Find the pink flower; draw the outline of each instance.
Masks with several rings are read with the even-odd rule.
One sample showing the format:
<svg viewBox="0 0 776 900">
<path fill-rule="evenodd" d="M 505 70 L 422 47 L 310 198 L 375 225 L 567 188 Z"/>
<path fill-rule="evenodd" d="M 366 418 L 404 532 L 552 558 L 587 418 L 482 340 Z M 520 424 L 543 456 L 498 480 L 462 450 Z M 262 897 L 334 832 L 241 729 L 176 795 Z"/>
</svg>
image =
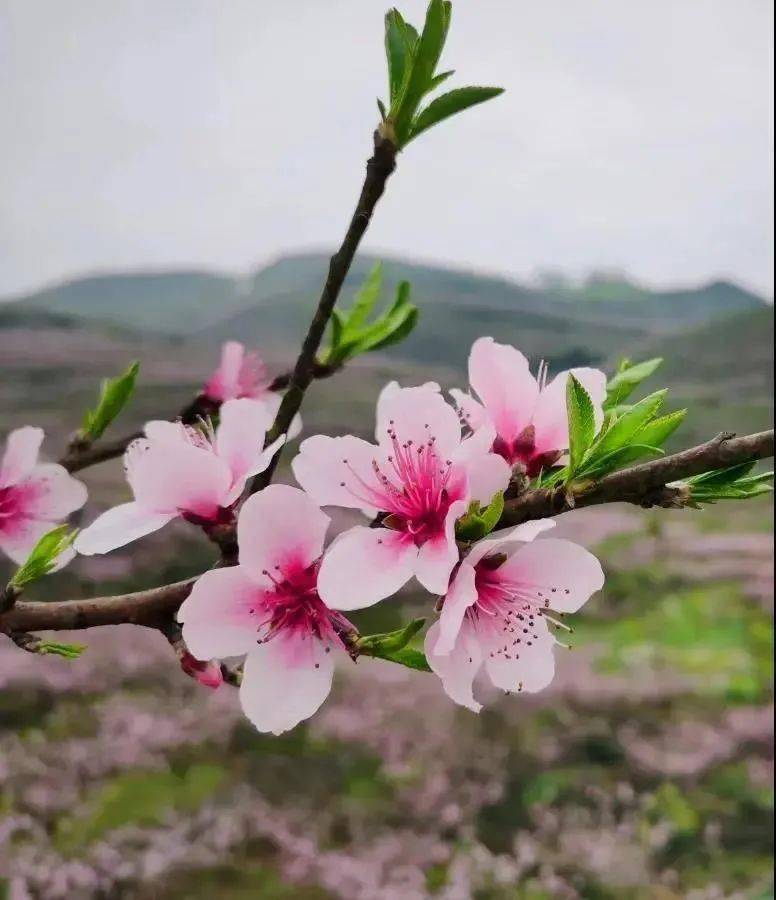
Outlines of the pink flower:
<svg viewBox="0 0 776 900">
<path fill-rule="evenodd" d="M 0 466 L 0 548 L 17 564 L 23 564 L 39 539 L 73 512 L 83 506 L 87 498 L 87 488 L 58 464 L 38 463 L 38 454 L 45 434 L 41 428 L 27 426 L 14 430 L 9 434 Z M 59 557 L 59 566 L 63 565 L 73 557 L 73 551 L 67 551 Z"/>
<path fill-rule="evenodd" d="M 238 519 L 239 566 L 210 570 L 199 579 L 178 612 L 185 642 L 192 654 L 201 660 L 246 655 L 240 698 L 245 713 L 258 730 L 280 734 L 312 715 L 329 695 L 334 669 L 332 650 L 344 650 L 339 634 L 353 629 L 349 622 L 324 604 L 317 589 L 321 553 L 330 520 L 303 491 L 289 486 L 273 485 L 246 501 Z"/>
<path fill-rule="evenodd" d="M 208 434 L 184 424 L 158 421 L 148 423 L 145 429 L 146 437 L 134 441 L 125 452 L 125 469 L 135 500 L 106 511 L 78 536 L 75 545 L 77 552 L 88 555 L 105 553 L 161 528 L 174 518 L 181 516 L 197 524 L 208 526 L 231 521 L 231 508 L 239 498 L 248 479 L 266 468 L 285 439 L 283 435 L 265 450 L 263 444 L 272 418 L 263 406 L 248 399 L 238 399 L 225 402 L 220 411 L 220 423 L 216 432 Z"/>
<path fill-rule="evenodd" d="M 354 609 L 369 606 L 395 592 L 413 576 L 428 590 L 441 595 L 447 588 L 450 574 L 459 557 L 455 539 L 455 521 L 465 513 L 472 499 L 486 505 L 507 486 L 510 474 L 506 462 L 489 451 L 496 433 L 488 423 L 464 441 L 456 413 L 443 399 L 436 384 L 401 389 L 394 381 L 383 390 L 377 405 L 377 446 L 353 436 L 334 438 L 319 435 L 305 440 L 291 466 L 299 483 L 320 504 L 363 509 L 371 517 L 377 512 L 383 513 L 382 528 L 358 526 L 337 537 L 323 560 L 319 581 L 321 596 L 341 609 Z"/>
<path fill-rule="evenodd" d="M 458 569 L 444 599 L 440 618 L 428 631 L 425 642 L 426 657 L 432 668 L 441 679 L 446 692 L 453 700 L 477 712 L 482 708 L 472 694 L 473 680 L 483 664 L 490 681 L 502 690 L 538 692 L 549 684 L 555 674 L 553 649 L 556 641 L 547 623 L 559 624 L 550 613 L 575 613 L 605 582 L 599 561 L 583 548 L 566 540 L 548 539 L 532 542 L 537 535 L 555 525 L 551 520 L 539 520 L 497 533 L 475 544 Z"/>
<path fill-rule="evenodd" d="M 595 409 L 597 428 L 604 422 L 602 405 L 606 395 L 606 375 L 597 369 L 577 368 L 562 372 L 547 384 L 546 368 L 541 366 L 538 379 L 532 375 L 526 357 L 513 346 L 497 343 L 490 337 L 482 337 L 475 341 L 470 352 L 468 368 L 470 386 L 476 393 L 480 402 L 461 390 L 451 391 L 465 422 L 475 429 L 490 421 L 497 434 L 492 450 L 500 455 L 512 466 L 519 465 L 530 478 L 558 462 L 568 448 L 569 439 L 566 402 L 566 390 L 569 373 L 573 373 L 589 394 Z"/>
<path fill-rule="evenodd" d="M 232 399 L 244 398 L 263 399 L 272 394 L 269 390 L 270 381 L 265 364 L 257 353 L 246 353 L 244 345 L 235 341 L 223 343 L 220 364 L 205 385 L 203 392 L 207 398 L 219 404 Z"/>
<path fill-rule="evenodd" d="M 274 420 L 283 397 L 278 391 L 269 389 L 272 381 L 269 377 L 266 366 L 257 352 L 246 353 L 244 345 L 234 340 L 223 343 L 220 365 L 205 385 L 203 391 L 204 398 L 211 403 L 214 411 L 221 403 L 234 399 L 247 398 L 258 402 L 265 406 L 270 416 L 270 422 Z M 288 432 L 288 438 L 293 439 L 301 432 L 302 424 L 301 418 L 298 413 L 294 418 Z"/>
</svg>

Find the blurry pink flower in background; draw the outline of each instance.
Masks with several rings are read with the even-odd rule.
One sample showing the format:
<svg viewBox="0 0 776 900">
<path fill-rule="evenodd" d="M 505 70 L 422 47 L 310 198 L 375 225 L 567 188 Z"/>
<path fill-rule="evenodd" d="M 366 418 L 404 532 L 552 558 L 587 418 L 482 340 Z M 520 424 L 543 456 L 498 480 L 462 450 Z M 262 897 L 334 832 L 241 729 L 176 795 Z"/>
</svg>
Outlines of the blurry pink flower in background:
<svg viewBox="0 0 776 900">
<path fill-rule="evenodd" d="M 335 539 L 322 563 L 319 584 L 322 598 L 343 610 L 367 607 L 394 593 L 414 575 L 428 591 L 441 595 L 447 588 L 450 574 L 459 557 L 455 539 L 455 521 L 465 513 L 472 499 L 486 505 L 507 486 L 510 474 L 505 460 L 489 452 L 495 435 L 489 423 L 464 441 L 455 411 L 445 402 L 436 383 L 402 389 L 393 381 L 382 391 L 377 406 L 377 446 L 350 435 L 336 438 L 318 435 L 305 440 L 291 466 L 298 481 L 319 504 L 363 509 L 370 516 L 383 512 L 382 527 L 356 526 Z"/>
<path fill-rule="evenodd" d="M 432 668 L 441 679 L 446 692 L 453 700 L 477 712 L 482 708 L 472 694 L 473 680 L 483 665 L 492 685 L 506 691 L 540 691 L 550 683 L 554 674 L 554 648 L 556 641 L 547 622 L 563 627 L 550 613 L 575 613 L 605 582 L 599 561 L 585 549 L 569 541 L 557 539 L 533 540 L 537 535 L 555 525 L 551 520 L 539 520 L 497 533 L 475 544 L 462 562 L 451 583 L 438 621 L 429 629 L 425 642 L 426 657 Z"/>
<path fill-rule="evenodd" d="M 38 453 L 44 437 L 42 428 L 27 426 L 14 430 L 9 434 L 0 466 L 0 548 L 17 564 L 23 564 L 39 539 L 73 512 L 83 506 L 87 499 L 87 488 L 58 464 L 38 462 Z M 74 551 L 68 550 L 59 556 L 58 564 L 59 568 L 72 558 Z"/>
<path fill-rule="evenodd" d="M 217 407 L 224 402 L 234 399 L 251 399 L 263 404 L 268 410 L 273 421 L 282 400 L 282 395 L 276 390 L 271 389 L 272 380 L 269 376 L 267 367 L 257 352 L 247 352 L 243 344 L 235 340 L 223 343 L 220 364 L 203 388 L 203 396 Z M 301 418 L 297 413 L 288 431 L 288 439 L 294 439 L 301 431 L 302 423 Z"/>
<path fill-rule="evenodd" d="M 249 478 L 264 470 L 286 438 L 282 436 L 265 450 L 264 439 L 272 420 L 267 408 L 248 399 L 238 399 L 225 402 L 220 411 L 220 423 L 215 433 L 206 433 L 190 426 L 162 421 L 149 422 L 145 427 L 146 437 L 133 442 L 126 451 L 125 460 L 126 475 L 135 499 L 106 511 L 78 536 L 75 545 L 77 552 L 88 555 L 107 552 L 157 530 L 179 515 L 201 526 L 213 525 L 232 520 L 230 508 L 239 498 Z"/>
<path fill-rule="evenodd" d="M 469 357 L 468 368 L 469 382 L 480 402 L 466 392 L 455 390 L 450 391 L 465 421 L 474 431 L 485 422 L 490 422 L 497 433 L 492 449 L 512 465 L 519 465 L 529 477 L 534 477 L 542 470 L 557 463 L 568 448 L 569 438 L 566 402 L 566 390 L 569 373 L 573 374 L 589 394 L 595 410 L 597 431 L 603 423 L 602 405 L 606 395 L 606 375 L 601 371 L 589 368 L 577 368 L 562 372 L 547 384 L 547 368 L 541 365 L 538 378 L 532 375 L 526 357 L 513 346 L 497 343 L 490 337 L 481 337 L 474 342 Z"/>
<path fill-rule="evenodd" d="M 353 630 L 349 622 L 322 602 L 317 589 L 320 558 L 330 520 L 302 490 L 284 485 L 273 485 L 248 499 L 242 508 L 238 522 L 239 566 L 212 570 L 200 577 L 178 613 L 184 640 L 191 653 L 201 661 L 246 654 L 240 698 L 245 713 L 258 730 L 280 734 L 312 715 L 329 695 L 334 667 L 331 651 L 345 649 L 338 633 Z"/>
</svg>

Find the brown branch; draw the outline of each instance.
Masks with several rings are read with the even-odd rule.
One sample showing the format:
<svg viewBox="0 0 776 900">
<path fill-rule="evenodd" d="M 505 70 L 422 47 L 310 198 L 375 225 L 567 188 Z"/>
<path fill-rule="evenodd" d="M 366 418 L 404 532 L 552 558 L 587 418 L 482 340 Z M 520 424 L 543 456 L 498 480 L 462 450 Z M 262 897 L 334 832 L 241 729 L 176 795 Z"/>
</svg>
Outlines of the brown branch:
<svg viewBox="0 0 776 900">
<path fill-rule="evenodd" d="M 74 630 L 107 625 L 132 624 L 155 628 L 161 628 L 174 617 L 183 600 L 187 597 L 196 579 L 191 579 L 143 591 L 121 595 L 75 600 L 45 602 L 29 601 L 18 601 L 12 609 L 0 615 L 0 632 L 7 633 L 52 630 Z"/>
<path fill-rule="evenodd" d="M 673 507 L 685 505 L 686 491 L 667 485 L 701 473 L 761 459 L 772 457 L 774 452 L 774 432 L 772 430 L 737 438 L 726 432 L 703 444 L 675 454 L 609 474 L 593 484 L 574 486 L 570 489 L 563 488 L 527 490 L 519 496 L 507 501 L 499 526 L 504 527 L 559 514 L 578 508 L 612 502 L 625 502 L 648 507 L 654 506 Z"/>
<path fill-rule="evenodd" d="M 360 196 L 345 236 L 339 250 L 331 257 L 327 276 L 317 308 L 310 325 L 282 402 L 266 441 L 267 445 L 287 432 L 303 401 L 306 391 L 314 377 L 317 354 L 327 326 L 360 242 L 370 222 L 375 208 L 395 167 L 397 150 L 394 144 L 376 131 L 374 137 L 374 153 L 367 163 L 365 179 Z M 265 471 L 255 477 L 249 488 L 250 494 L 260 490 L 271 482 L 282 452 L 282 447 Z"/>
</svg>

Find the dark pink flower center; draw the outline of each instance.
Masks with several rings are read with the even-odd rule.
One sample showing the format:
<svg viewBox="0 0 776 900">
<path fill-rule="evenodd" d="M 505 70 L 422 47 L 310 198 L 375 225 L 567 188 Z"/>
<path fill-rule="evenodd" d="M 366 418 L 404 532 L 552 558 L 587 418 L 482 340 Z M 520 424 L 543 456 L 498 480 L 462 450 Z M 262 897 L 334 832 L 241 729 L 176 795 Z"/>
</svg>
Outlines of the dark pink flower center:
<svg viewBox="0 0 776 900">
<path fill-rule="evenodd" d="M 354 630 L 353 625 L 341 614 L 328 608 L 318 595 L 317 583 L 320 560 L 308 566 L 289 564 L 282 573 L 278 566 L 273 573 L 265 569 L 264 574 L 273 582 L 273 589 L 263 592 L 255 607 L 249 612 L 257 618 L 258 644 L 277 638 L 287 640 L 289 645 L 299 650 L 301 642 L 317 639 L 324 643 L 328 653 L 332 644 L 342 641 L 338 635 Z"/>
<path fill-rule="evenodd" d="M 32 484 L 22 484 L 20 485 L 12 485 L 0 488 L 0 528 L 9 527 L 15 522 L 28 516 L 28 506 L 30 501 L 34 499 L 38 492 L 36 486 Z"/>
<path fill-rule="evenodd" d="M 418 546 L 444 530 L 446 517 L 451 504 L 456 498 L 451 487 L 452 461 L 442 459 L 435 449 L 436 438 L 430 434 L 424 443 L 418 445 L 412 440 L 400 441 L 390 421 L 387 432 L 392 448 L 382 464 L 377 458 L 372 461 L 372 480 L 368 481 L 362 477 L 343 459 L 355 479 L 355 485 L 349 485 L 351 492 L 367 506 L 375 508 L 386 514 L 383 524 L 387 527 L 409 534 Z"/>
<path fill-rule="evenodd" d="M 537 452 L 535 441 L 535 431 L 533 426 L 527 426 L 514 440 L 508 441 L 498 435 L 493 444 L 493 452 L 501 456 L 512 466 L 519 466 L 526 475 L 532 478 L 554 465 L 562 455 L 562 450 Z"/>
<path fill-rule="evenodd" d="M 541 585 L 521 579 L 504 577 L 499 570 L 506 558 L 502 555 L 484 557 L 475 567 L 475 583 L 477 599 L 474 605 L 467 610 L 467 616 L 478 629 L 484 629 L 501 639 L 491 651 L 491 656 L 502 656 L 507 659 L 519 658 L 520 651 L 531 647 L 539 638 L 536 628 L 537 618 L 543 618 L 553 625 L 568 630 L 568 626 L 549 615 L 552 605 L 552 598 L 562 593 L 568 595 L 571 589 L 554 585 Z"/>
</svg>

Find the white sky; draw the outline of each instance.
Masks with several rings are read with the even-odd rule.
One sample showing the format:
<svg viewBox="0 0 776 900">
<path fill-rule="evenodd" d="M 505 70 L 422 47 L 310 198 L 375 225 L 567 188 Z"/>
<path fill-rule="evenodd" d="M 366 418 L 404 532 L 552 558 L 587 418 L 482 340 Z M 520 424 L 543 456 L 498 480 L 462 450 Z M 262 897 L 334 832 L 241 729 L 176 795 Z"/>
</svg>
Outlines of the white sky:
<svg viewBox="0 0 776 900">
<path fill-rule="evenodd" d="M 382 24 L 385 0 L 0 0 L 0 294 L 24 290 L 50 280 L 95 269 L 194 265 L 245 271 L 284 251 L 338 243 L 358 190 L 376 116 L 375 95 L 385 95 Z M 508 94 L 425 135 L 404 154 L 364 245 L 373 250 L 526 277 L 548 266 L 579 274 L 598 266 L 622 268 L 646 282 L 662 284 L 727 276 L 772 293 L 772 3 L 766 0 L 457 0 L 444 66 L 459 70 L 454 83 L 502 84 Z M 402 9 L 413 22 L 422 19 L 424 0 L 404 0 Z"/>
</svg>

